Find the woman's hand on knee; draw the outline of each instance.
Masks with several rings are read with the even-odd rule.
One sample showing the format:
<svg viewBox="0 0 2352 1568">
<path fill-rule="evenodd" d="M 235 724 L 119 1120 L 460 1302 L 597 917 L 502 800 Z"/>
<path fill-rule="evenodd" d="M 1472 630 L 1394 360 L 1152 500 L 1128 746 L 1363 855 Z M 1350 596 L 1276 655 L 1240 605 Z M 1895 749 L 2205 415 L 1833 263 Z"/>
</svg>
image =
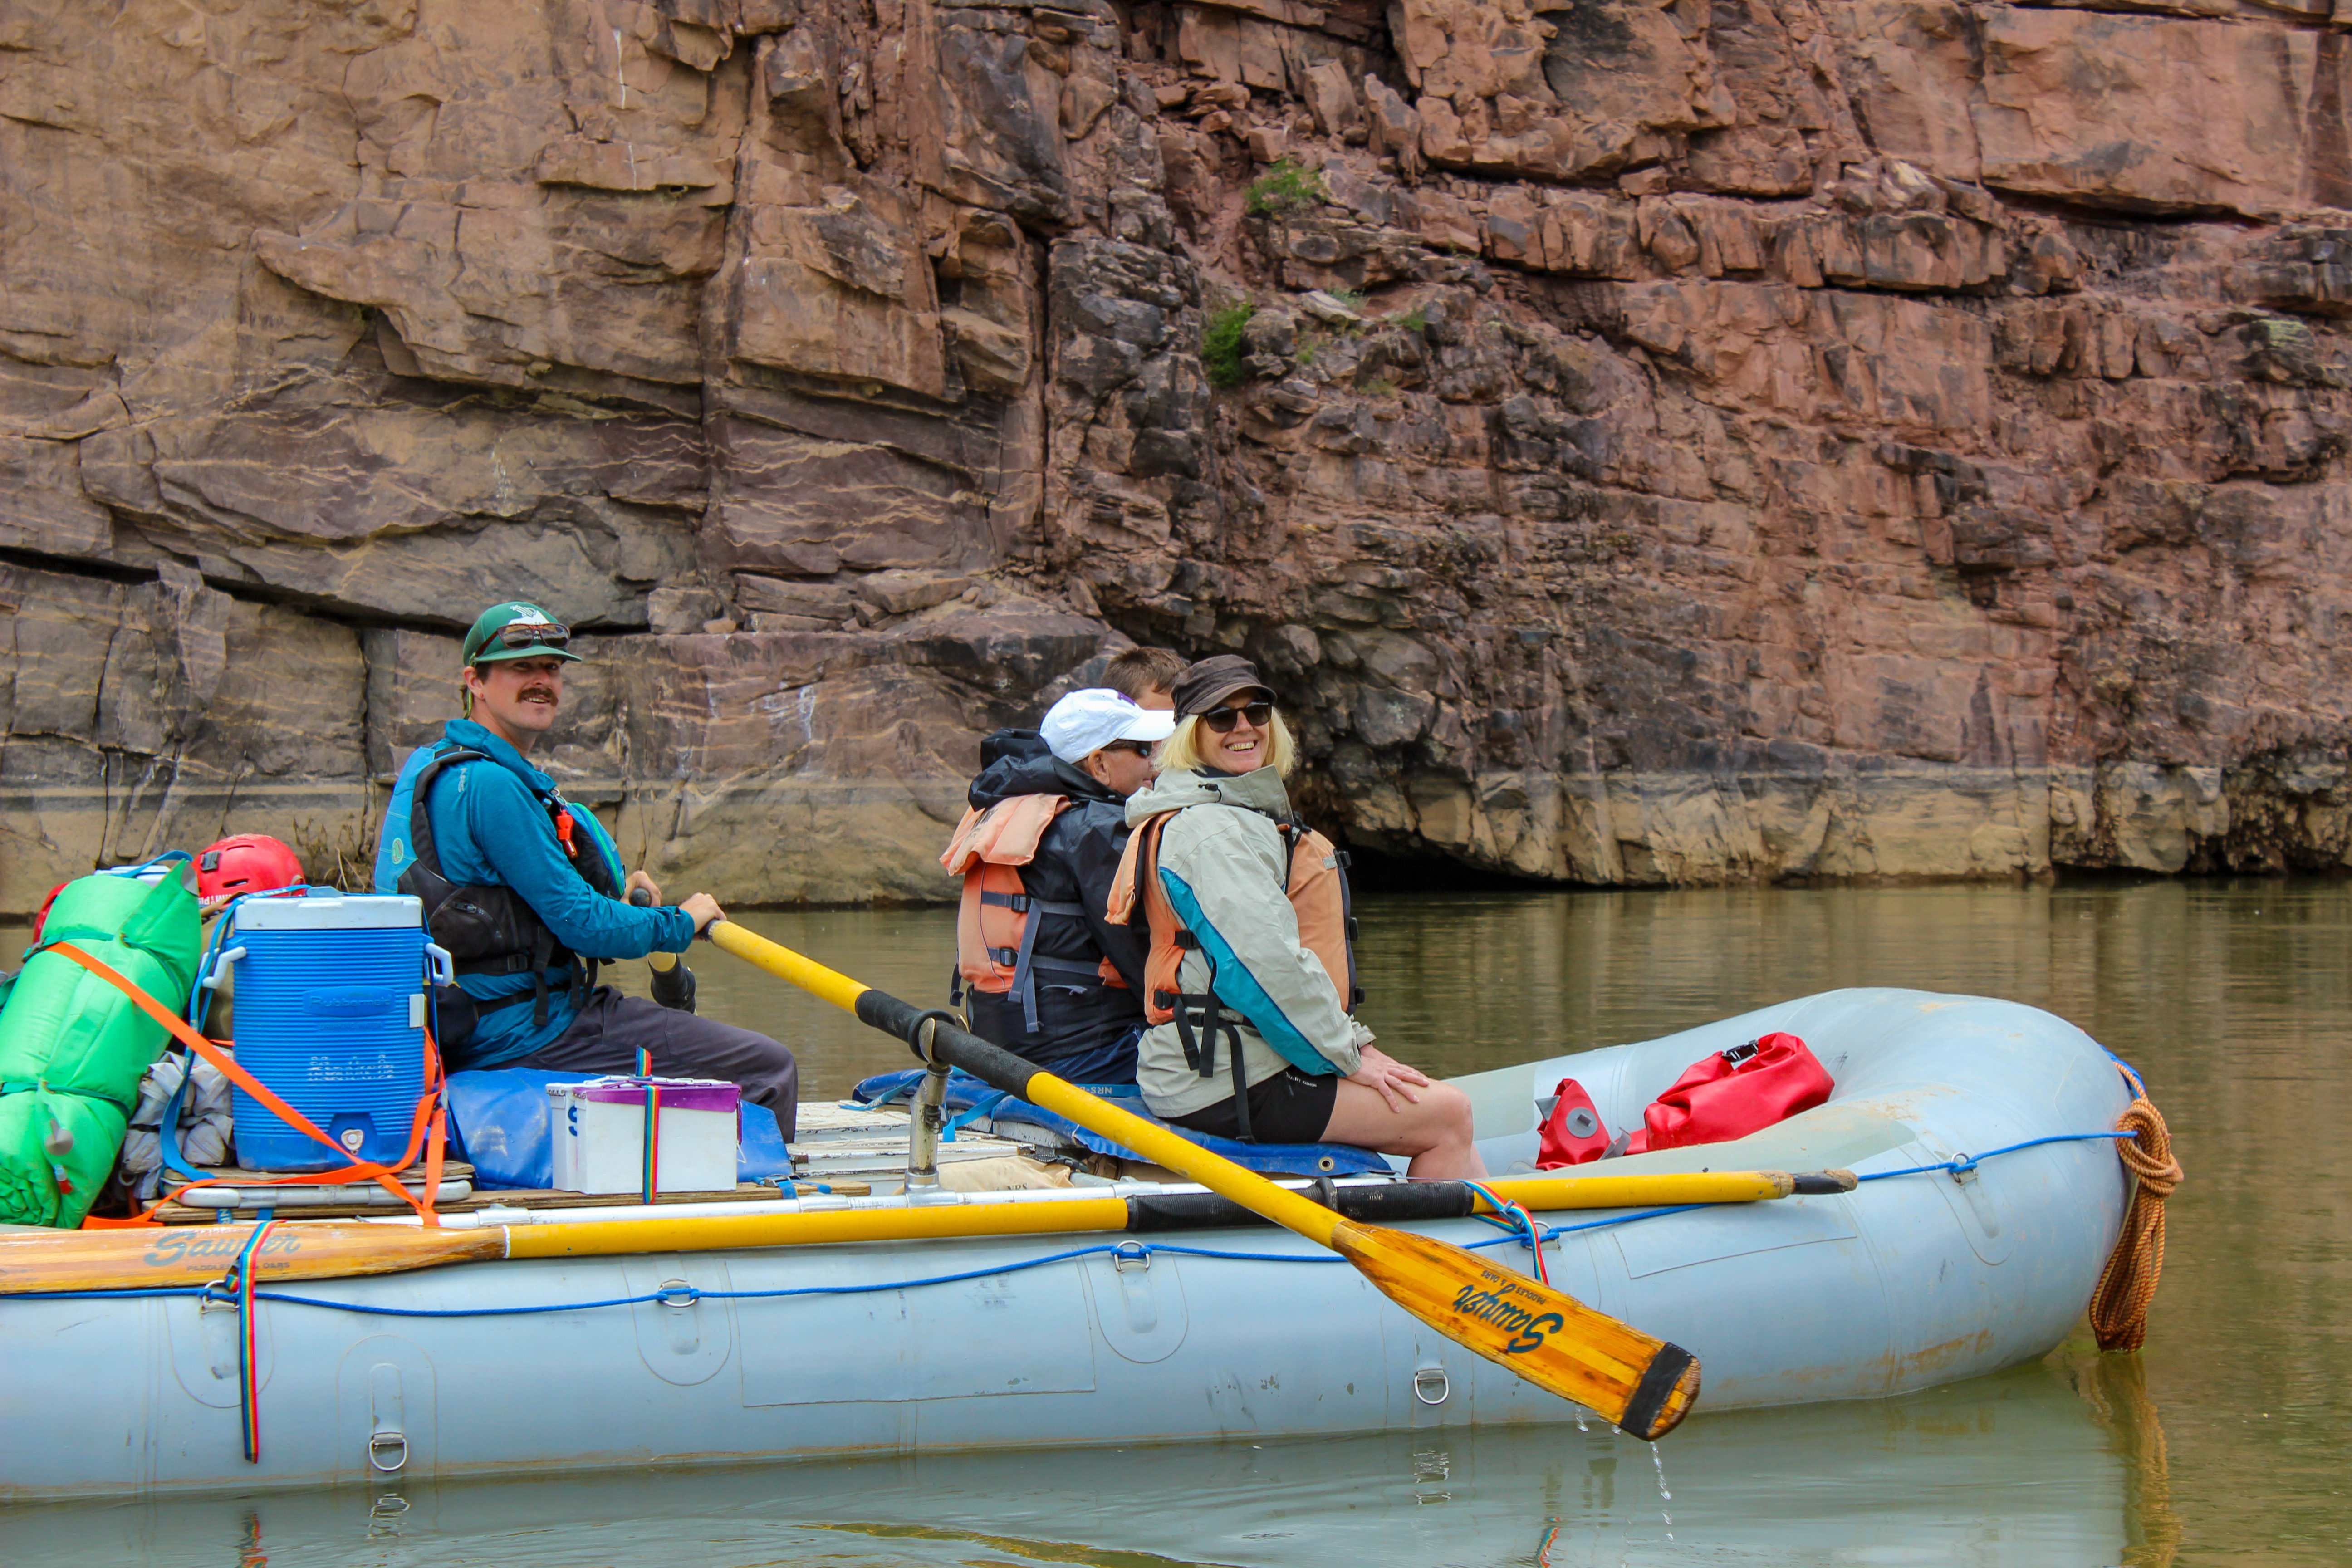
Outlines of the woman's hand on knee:
<svg viewBox="0 0 2352 1568">
<path fill-rule="evenodd" d="M 1368 1066 L 1376 1061 L 1397 1080 L 1416 1087 L 1429 1087 L 1433 1081 L 1418 1068 L 1401 1062 L 1374 1047 L 1367 1045 L 1360 1049 L 1360 1061 Z"/>
<path fill-rule="evenodd" d="M 1402 1114 L 1407 1106 L 1420 1103 L 1414 1089 L 1429 1087 L 1429 1079 L 1418 1071 L 1368 1046 L 1360 1050 L 1359 1069 L 1345 1079 L 1380 1093 L 1391 1113 Z"/>
</svg>

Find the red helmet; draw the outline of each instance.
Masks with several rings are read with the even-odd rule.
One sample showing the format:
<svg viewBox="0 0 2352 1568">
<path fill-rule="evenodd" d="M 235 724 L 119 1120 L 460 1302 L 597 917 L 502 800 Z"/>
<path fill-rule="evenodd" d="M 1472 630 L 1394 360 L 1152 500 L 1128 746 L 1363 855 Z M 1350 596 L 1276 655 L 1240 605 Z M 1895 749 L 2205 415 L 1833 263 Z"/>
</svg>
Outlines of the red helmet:
<svg viewBox="0 0 2352 1568">
<path fill-rule="evenodd" d="M 264 835 L 238 835 L 220 840 L 204 849 L 197 858 L 197 889 L 200 898 L 224 897 L 300 886 L 305 880 L 302 866 L 294 852 L 278 839 Z"/>
<path fill-rule="evenodd" d="M 39 944 L 44 925 L 55 900 L 68 884 L 61 882 L 50 889 L 33 917 L 27 947 Z"/>
</svg>

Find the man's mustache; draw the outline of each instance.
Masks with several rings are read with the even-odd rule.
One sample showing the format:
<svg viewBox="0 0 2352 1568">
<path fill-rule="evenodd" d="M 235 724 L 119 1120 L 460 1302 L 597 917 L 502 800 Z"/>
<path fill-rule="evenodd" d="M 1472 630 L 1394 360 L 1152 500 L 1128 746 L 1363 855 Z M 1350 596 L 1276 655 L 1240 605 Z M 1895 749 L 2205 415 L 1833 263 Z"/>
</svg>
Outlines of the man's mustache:
<svg viewBox="0 0 2352 1568">
<path fill-rule="evenodd" d="M 561 700 L 558 692 L 552 689 L 545 688 L 527 688 L 519 692 L 519 700 L 530 700 L 543 699 L 551 702 Z"/>
</svg>

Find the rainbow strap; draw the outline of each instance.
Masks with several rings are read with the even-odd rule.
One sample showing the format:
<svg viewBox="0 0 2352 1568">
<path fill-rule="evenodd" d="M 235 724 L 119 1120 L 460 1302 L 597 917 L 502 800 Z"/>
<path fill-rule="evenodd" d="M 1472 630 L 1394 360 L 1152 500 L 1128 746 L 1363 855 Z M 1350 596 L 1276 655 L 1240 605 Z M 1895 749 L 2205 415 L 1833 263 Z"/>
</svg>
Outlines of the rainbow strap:
<svg viewBox="0 0 2352 1568">
<path fill-rule="evenodd" d="M 238 1314 L 239 1419 L 244 1459 L 257 1464 L 260 1451 L 258 1415 L 257 1322 L 255 1300 L 256 1258 L 267 1237 L 279 1222 L 273 1218 L 257 1225 L 225 1277 L 205 1293 L 207 1301 L 220 1299 L 215 1289 L 234 1302 Z"/>
<path fill-rule="evenodd" d="M 659 1090 L 652 1081 L 650 1049 L 639 1049 L 639 1076 L 646 1087 L 641 1174 L 642 1202 L 648 1205 L 654 1204 L 658 1187 L 658 1127 Z"/>
<path fill-rule="evenodd" d="M 1533 1256 L 1535 1276 L 1540 1283 L 1549 1286 L 1548 1265 L 1543 1253 L 1544 1229 L 1530 1212 L 1515 1201 L 1506 1201 L 1483 1184 L 1471 1182 L 1464 1184 L 1485 1200 L 1495 1211 L 1495 1215 L 1475 1216 L 1499 1227 L 1518 1234 Z"/>
</svg>

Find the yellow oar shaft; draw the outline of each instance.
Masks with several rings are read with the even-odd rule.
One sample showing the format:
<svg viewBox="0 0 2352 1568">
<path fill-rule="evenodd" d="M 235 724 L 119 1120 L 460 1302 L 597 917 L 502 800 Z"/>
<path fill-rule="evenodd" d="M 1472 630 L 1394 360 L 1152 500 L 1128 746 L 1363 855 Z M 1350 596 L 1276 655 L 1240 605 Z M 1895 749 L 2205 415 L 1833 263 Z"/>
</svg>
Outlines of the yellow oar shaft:
<svg viewBox="0 0 2352 1568">
<path fill-rule="evenodd" d="M 599 1256 L 968 1237 L 1129 1231 L 1135 1218 L 1125 1197 L 1104 1196 L 856 1209 L 735 1216 L 705 1215 L 514 1227 L 509 1247 L 510 1257 Z M 1488 1184 L 1489 1189 L 1532 1210 L 1663 1206 L 1694 1203 L 1742 1203 L 1771 1198 L 1790 1178 L 1779 1173 L 1665 1173 L 1646 1177 L 1517 1180 Z M 1331 1209 L 1309 1203 L 1317 1215 L 1298 1216 L 1328 1226 L 1339 1223 Z M 1277 1186 L 1278 1196 L 1297 1196 Z"/>
<path fill-rule="evenodd" d="M 256 1274 L 265 1281 L 350 1277 L 505 1258 L 576 1257 L 1137 1230 L 1137 1216 L 1125 1197 L 1102 1196 L 735 1215 L 711 1215 L 513 1226 L 501 1241 L 501 1227 L 438 1231 L 311 1220 L 278 1228 Z M 218 1278 L 251 1230 L 241 1225 L 149 1230 L 26 1233 L 0 1238 L 0 1295 L 65 1289 L 121 1289 L 197 1283 Z M 1504 1178 L 1486 1184 L 1489 1192 L 1534 1211 L 1644 1207 L 1760 1201 L 1780 1195 L 1792 1179 L 1780 1172 Z M 1297 1217 L 1328 1229 L 1339 1222 L 1320 1205 Z M 1138 1141 L 1160 1131 L 1143 1123 Z"/>
<path fill-rule="evenodd" d="M 1500 1197 L 1532 1210 L 1597 1209 L 1706 1204 L 1738 1204 L 1773 1200 L 1791 1194 L 1795 1179 L 1786 1173 L 1753 1171 L 1717 1173 L 1662 1173 L 1609 1175 L 1509 1177 L 1491 1179 L 1482 1184 Z"/>
<path fill-rule="evenodd" d="M 825 1001 L 856 1016 L 858 999 L 869 987 L 770 941 L 732 921 L 713 921 L 706 933 L 714 945 L 765 969 Z"/>
<path fill-rule="evenodd" d="M 1323 1245 L 1329 1246 L 1339 1217 L 1330 1209 L 1287 1191 L 1206 1151 L 1165 1129 L 1118 1109 L 1046 1072 L 1032 1069 L 1017 1091 L 1022 1099 L 1087 1126 L 1139 1154 Z M 904 1035 L 894 1020 L 866 1016 L 880 993 L 730 921 L 718 921 L 708 929 L 713 943 L 880 1027 Z"/>
<path fill-rule="evenodd" d="M 1334 1211 L 1282 1188 L 1157 1124 L 1137 1118 L 973 1035 L 725 922 L 716 922 L 710 933 L 721 946 L 852 1012 L 863 1022 L 911 1043 L 929 1061 L 961 1066 L 986 1083 L 1065 1117 L 1311 1240 L 1339 1250 L 1379 1289 L 1429 1326 L 1529 1381 L 1595 1409 L 1624 1431 L 1653 1441 L 1679 1422 L 1698 1393 L 1699 1365 L 1687 1351 L 1646 1335 L 1542 1284 L 1429 1237 L 1344 1220 Z"/>
</svg>

